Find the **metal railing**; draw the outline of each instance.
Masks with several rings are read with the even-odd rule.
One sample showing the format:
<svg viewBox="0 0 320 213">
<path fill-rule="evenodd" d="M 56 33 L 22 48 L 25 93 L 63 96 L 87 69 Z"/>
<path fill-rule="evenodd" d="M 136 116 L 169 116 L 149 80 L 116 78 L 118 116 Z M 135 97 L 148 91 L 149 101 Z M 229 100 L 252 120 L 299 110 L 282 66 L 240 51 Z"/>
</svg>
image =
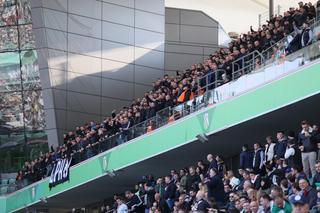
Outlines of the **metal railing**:
<svg viewBox="0 0 320 213">
<path fill-rule="evenodd" d="M 171 123 L 192 113 L 200 110 L 215 103 L 215 100 L 220 100 L 214 98 L 215 93 L 221 88 L 218 88 L 229 80 L 227 79 L 223 79 L 223 75 L 226 75 L 225 70 L 219 69 L 208 73 L 204 76 L 198 78 L 198 88 L 195 92 L 193 99 L 174 107 L 168 107 L 156 112 L 155 116 L 146 120 L 127 129 L 124 129 L 112 136 L 108 135 L 89 145 L 80 149 L 76 150 L 71 154 L 74 160 L 73 165 L 79 163 L 116 146 L 120 145 L 145 134 L 149 134 L 156 129 Z M 309 46 L 291 55 L 287 58 L 291 60 L 299 57 L 303 59 L 301 65 L 305 63 L 305 61 L 312 61 L 320 57 L 319 42 Z M 266 59 L 259 53 L 254 53 L 257 57 L 252 57 L 252 62 L 235 71 L 234 77 L 238 75 L 236 73 L 245 74 L 255 69 L 257 67 L 252 66 L 259 56 L 265 61 Z M 319 26 L 314 24 L 314 33 L 319 31 L 317 27 Z M 46 174 L 44 177 L 48 176 L 50 168 L 47 168 Z M 31 183 L 24 183 L 21 188 L 29 184 Z M 240 58 L 238 61 L 244 60 Z M 267 65 L 273 64 L 271 62 Z"/>
<path fill-rule="evenodd" d="M 252 71 L 258 67 L 256 66 L 260 66 L 265 63 L 265 59 L 263 55 L 257 50 L 254 50 L 254 51 L 248 54 L 247 54 L 240 58 L 232 62 L 232 80 L 234 80 L 238 78 L 243 75 L 250 73 Z"/>
<path fill-rule="evenodd" d="M 288 39 L 290 35 L 293 39 L 296 35 L 297 33 L 298 32 L 294 31 L 289 34 L 289 35 L 282 39 L 278 41 L 274 44 L 262 52 L 260 52 L 256 50 L 232 62 L 232 80 L 234 80 L 245 74 L 247 74 L 256 69 L 266 65 L 267 64 L 272 62 L 272 60 L 276 60 L 280 57 L 285 57 L 283 56 L 293 53 L 287 51 L 289 43 Z M 310 27 L 314 34 L 313 39 L 316 37 L 316 33 L 320 30 L 315 29 L 320 26 L 320 21 L 315 22 L 314 18 L 313 20 L 312 18 L 311 23 L 312 23 Z"/>
<path fill-rule="evenodd" d="M 278 49 L 282 47 L 286 48 L 286 47 L 288 44 L 288 38 L 290 37 L 294 38 L 297 34 L 297 32 L 295 31 L 293 31 L 285 37 L 278 41 L 273 45 L 261 52 L 261 53 L 264 57 L 266 61 L 272 58 L 275 52 L 275 49 Z M 317 21 L 314 19 L 313 19 L 309 22 L 311 30 L 315 33 L 314 29 L 318 26 L 319 26 L 319 21 Z"/>
</svg>

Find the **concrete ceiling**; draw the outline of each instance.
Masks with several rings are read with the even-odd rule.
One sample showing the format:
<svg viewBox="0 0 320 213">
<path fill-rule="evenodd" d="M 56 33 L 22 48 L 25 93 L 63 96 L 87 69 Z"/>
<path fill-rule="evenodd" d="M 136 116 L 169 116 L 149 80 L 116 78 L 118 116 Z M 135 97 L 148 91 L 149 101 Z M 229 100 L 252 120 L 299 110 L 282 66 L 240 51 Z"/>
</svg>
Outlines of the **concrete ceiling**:
<svg viewBox="0 0 320 213">
<path fill-rule="evenodd" d="M 36 208 L 63 208 L 70 209 L 74 207 L 80 207 L 101 201 L 107 198 L 111 198 L 114 193 L 122 193 L 126 190 L 131 189 L 136 183 L 140 181 L 143 175 L 152 174 L 156 177 L 169 174 L 171 169 L 179 169 L 190 165 L 194 165 L 199 159 L 204 159 L 208 153 L 219 154 L 227 158 L 234 156 L 233 163 L 234 168 L 238 162 L 238 157 L 242 144 L 246 143 L 251 145 L 256 142 L 264 143 L 264 138 L 269 135 L 275 136 L 276 130 L 299 130 L 299 124 L 301 120 L 306 119 L 313 123 L 319 122 L 320 114 L 320 93 L 304 100 L 235 126 L 234 126 L 210 136 L 208 143 L 203 143 L 196 141 L 131 166 L 120 171 L 116 171 L 116 176 L 112 178 L 107 175 L 78 187 L 48 199 L 46 204 L 42 203 L 35 204 Z"/>
</svg>

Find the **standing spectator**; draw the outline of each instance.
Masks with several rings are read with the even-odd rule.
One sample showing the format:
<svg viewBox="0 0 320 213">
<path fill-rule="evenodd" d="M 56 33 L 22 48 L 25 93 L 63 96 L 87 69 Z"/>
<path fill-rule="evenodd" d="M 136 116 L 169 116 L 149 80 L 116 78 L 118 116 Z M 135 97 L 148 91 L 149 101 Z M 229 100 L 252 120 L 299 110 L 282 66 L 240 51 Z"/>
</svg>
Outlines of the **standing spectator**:
<svg viewBox="0 0 320 213">
<path fill-rule="evenodd" d="M 301 41 L 301 46 L 304 47 L 310 45 L 312 43 L 313 33 L 310 27 L 309 28 L 309 24 L 305 22 L 305 24 L 304 22 L 302 26 Z"/>
<path fill-rule="evenodd" d="M 254 146 L 253 164 L 253 170 L 256 172 L 260 173 L 262 171 L 263 165 L 264 153 L 259 143 L 255 143 Z"/>
<path fill-rule="evenodd" d="M 209 165 L 207 173 L 209 174 L 211 168 L 217 169 L 218 168 L 217 163 L 212 154 L 208 154 L 207 156 L 207 160 L 209 163 Z"/>
<path fill-rule="evenodd" d="M 275 145 L 276 145 L 273 140 L 271 136 L 267 136 L 266 139 L 266 143 L 267 141 L 265 148 L 265 162 L 272 162 L 274 157 L 274 153 Z"/>
<path fill-rule="evenodd" d="M 248 169 L 252 168 L 252 153 L 248 150 L 248 146 L 249 145 L 245 144 L 242 146 L 242 150 L 240 154 L 240 168 L 243 169 Z"/>
<path fill-rule="evenodd" d="M 275 155 L 274 157 L 280 158 L 284 158 L 285 153 L 287 145 L 287 140 L 285 135 L 283 131 L 278 131 L 277 134 L 277 139 L 278 141 L 275 147 Z"/>
<path fill-rule="evenodd" d="M 165 179 L 166 186 L 165 189 L 164 197 L 170 209 L 174 208 L 173 207 L 176 194 L 177 187 L 174 183 L 171 177 L 172 176 L 166 176 Z"/>
<path fill-rule="evenodd" d="M 149 183 L 144 183 L 144 191 L 143 189 L 144 195 L 144 204 L 146 209 L 145 210 L 146 212 L 150 212 L 149 211 L 152 207 L 154 202 L 155 192 L 154 188 L 149 184 L 151 183 L 147 184 Z"/>
<path fill-rule="evenodd" d="M 128 201 L 127 205 L 128 209 L 129 212 L 144 213 L 143 203 L 142 202 L 141 198 L 137 195 L 133 194 L 131 191 L 127 191 L 126 190 L 125 195 Z"/>
<path fill-rule="evenodd" d="M 189 169 L 189 174 L 187 175 L 186 186 L 186 190 L 188 191 L 192 188 L 198 188 L 198 183 L 202 182 L 200 177 L 196 172 L 195 167 L 191 166 Z"/>
<path fill-rule="evenodd" d="M 155 186 L 155 192 L 160 194 L 161 197 L 163 197 L 165 193 L 165 186 L 163 182 L 163 178 L 158 178 Z"/>
<path fill-rule="evenodd" d="M 124 199 L 122 197 L 118 196 L 116 200 L 117 206 L 117 213 L 126 213 L 128 212 L 128 208 L 124 201 Z"/>
<path fill-rule="evenodd" d="M 223 205 L 225 196 L 224 187 L 222 180 L 216 169 L 210 169 L 210 178 L 205 181 L 207 185 L 208 189 L 208 198 L 214 198 L 215 201 L 218 207 Z"/>
<path fill-rule="evenodd" d="M 222 156 L 217 155 L 216 158 L 217 164 L 217 168 L 218 172 L 222 177 L 226 174 L 227 170 L 226 165 Z"/>
<path fill-rule="evenodd" d="M 301 123 L 302 131 L 299 133 L 298 142 L 300 146 L 300 149 L 302 153 L 302 161 L 303 167 L 305 174 L 309 177 L 311 171 L 312 176 L 314 176 L 316 172 L 314 166 L 316 162 L 316 157 L 317 147 L 315 143 L 315 141 L 313 137 L 314 136 L 314 132 L 313 130 L 307 121 L 302 121 Z"/>
<path fill-rule="evenodd" d="M 300 150 L 294 142 L 293 140 L 289 140 L 288 143 L 286 150 L 285 155 L 284 157 L 287 164 L 290 168 L 293 168 L 295 165 L 300 166 L 301 158 L 301 152 Z"/>
<path fill-rule="evenodd" d="M 187 181 L 187 176 L 186 171 L 185 169 L 181 169 L 180 172 L 180 189 L 184 191 L 185 189 L 186 191 Z"/>
</svg>

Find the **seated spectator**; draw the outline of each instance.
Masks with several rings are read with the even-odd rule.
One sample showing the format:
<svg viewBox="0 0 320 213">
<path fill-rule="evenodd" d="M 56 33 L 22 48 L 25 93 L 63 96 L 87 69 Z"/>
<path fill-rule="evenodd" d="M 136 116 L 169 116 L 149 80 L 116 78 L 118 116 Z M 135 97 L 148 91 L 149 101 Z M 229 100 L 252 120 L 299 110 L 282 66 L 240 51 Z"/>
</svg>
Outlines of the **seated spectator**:
<svg viewBox="0 0 320 213">
<path fill-rule="evenodd" d="M 285 200 L 282 196 L 278 196 L 274 198 L 274 202 L 271 208 L 271 213 L 278 213 L 282 212 L 286 213 L 290 213 L 292 212 L 292 208 L 289 202 Z"/>
<path fill-rule="evenodd" d="M 234 188 L 236 187 L 240 184 L 240 180 L 234 176 L 234 174 L 232 170 L 228 170 L 227 173 L 226 179 L 227 178 L 230 182 L 230 186 L 231 184 L 232 189 L 236 189 Z"/>
<path fill-rule="evenodd" d="M 317 191 L 309 185 L 308 180 L 304 178 L 303 178 L 299 180 L 299 186 L 301 190 L 301 196 L 305 197 L 306 202 L 309 204 L 309 208 L 313 208 L 317 203 Z"/>
<path fill-rule="evenodd" d="M 306 200 L 304 196 L 299 195 L 295 195 L 292 200 L 291 202 L 293 205 L 292 213 L 308 213 L 310 208 L 309 205 L 308 201 Z"/>
</svg>

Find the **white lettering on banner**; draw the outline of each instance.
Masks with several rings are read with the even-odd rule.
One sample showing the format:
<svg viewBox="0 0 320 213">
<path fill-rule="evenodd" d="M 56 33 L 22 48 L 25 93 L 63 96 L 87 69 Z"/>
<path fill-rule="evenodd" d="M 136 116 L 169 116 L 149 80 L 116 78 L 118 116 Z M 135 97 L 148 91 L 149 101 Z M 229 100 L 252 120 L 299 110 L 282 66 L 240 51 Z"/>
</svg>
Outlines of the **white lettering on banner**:
<svg viewBox="0 0 320 213">
<path fill-rule="evenodd" d="M 54 172 L 56 167 L 56 163 L 53 167 L 53 168 L 50 175 L 49 183 L 55 182 L 54 181 Z"/>
<path fill-rule="evenodd" d="M 58 180 L 61 180 L 62 179 L 62 175 L 65 163 L 65 159 L 64 158 L 61 162 L 60 160 L 60 167 L 58 171 Z"/>
<path fill-rule="evenodd" d="M 72 159 L 73 158 L 68 158 L 66 159 L 61 159 L 57 161 L 54 165 L 52 170 L 51 173 L 49 181 L 49 186 L 50 188 L 56 185 L 64 182 L 68 180 L 69 178 L 69 169 L 71 165 Z"/>
<path fill-rule="evenodd" d="M 71 159 L 67 160 L 69 159 L 65 159 L 65 163 L 63 171 L 63 178 L 67 178 L 69 171 L 69 170 L 71 163 Z"/>
<path fill-rule="evenodd" d="M 60 169 L 61 164 L 61 160 L 60 159 L 57 163 L 57 165 L 55 171 L 53 171 L 54 173 L 54 182 L 56 182 L 56 179 Z"/>
</svg>

